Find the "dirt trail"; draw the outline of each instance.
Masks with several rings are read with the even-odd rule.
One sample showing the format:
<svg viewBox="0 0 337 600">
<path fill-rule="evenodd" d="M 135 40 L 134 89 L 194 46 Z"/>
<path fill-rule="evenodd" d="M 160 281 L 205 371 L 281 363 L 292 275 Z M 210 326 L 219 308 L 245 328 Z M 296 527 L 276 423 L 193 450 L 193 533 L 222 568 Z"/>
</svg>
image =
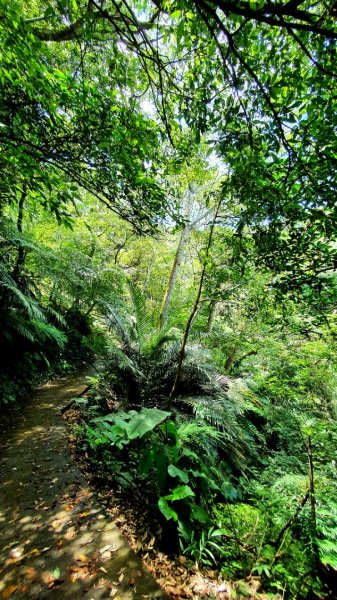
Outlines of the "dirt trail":
<svg viewBox="0 0 337 600">
<path fill-rule="evenodd" d="M 69 403 L 69 398 L 80 394 L 85 387 L 84 376 L 57 380 L 40 388 L 32 401 L 13 408 L 0 417 L 0 598 L 51 598 L 66 600 L 116 598 L 114 599 L 167 598 L 121 535 L 119 530 L 95 499 L 86 481 L 79 471 L 70 454 L 64 422 L 61 415 L 61 408 Z"/>
</svg>

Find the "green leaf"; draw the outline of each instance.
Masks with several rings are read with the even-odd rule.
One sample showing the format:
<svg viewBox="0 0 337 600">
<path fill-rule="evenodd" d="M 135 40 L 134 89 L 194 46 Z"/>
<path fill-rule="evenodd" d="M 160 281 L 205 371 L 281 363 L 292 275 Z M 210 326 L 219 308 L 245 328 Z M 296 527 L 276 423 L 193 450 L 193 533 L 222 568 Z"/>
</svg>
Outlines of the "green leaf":
<svg viewBox="0 0 337 600">
<path fill-rule="evenodd" d="M 165 499 L 175 501 L 184 499 L 188 497 L 192 497 L 195 495 L 193 491 L 189 486 L 185 485 L 183 486 L 179 486 L 173 490 L 171 494 L 165 496 Z"/>
<path fill-rule="evenodd" d="M 133 417 L 125 427 L 127 435 L 130 440 L 142 437 L 147 433 L 151 431 L 158 425 L 168 418 L 172 413 L 155 408 L 147 409 L 149 408 L 142 408 L 142 410 Z"/>
<path fill-rule="evenodd" d="M 216 537 L 224 535 L 227 533 L 225 529 L 221 528 L 214 530 L 211 535 L 211 537 Z"/>
<path fill-rule="evenodd" d="M 54 16 L 55 12 L 52 6 L 50 4 L 45 11 L 44 13 L 44 17 L 47 19 L 52 16 Z"/>
<path fill-rule="evenodd" d="M 195 504 L 191 504 L 191 512 L 192 518 L 199 522 L 203 524 L 205 524 L 209 523 L 210 519 L 208 513 L 203 509 L 199 506 Z"/>
<path fill-rule="evenodd" d="M 176 512 L 169 506 L 165 498 L 164 497 L 160 497 L 158 502 L 158 506 L 160 510 L 167 520 L 173 519 L 174 521 L 178 521 L 178 516 Z"/>
<path fill-rule="evenodd" d="M 171 463 L 168 467 L 168 473 L 173 477 L 177 477 L 184 483 L 188 483 L 189 479 L 189 475 L 177 467 L 172 464 Z"/>
</svg>

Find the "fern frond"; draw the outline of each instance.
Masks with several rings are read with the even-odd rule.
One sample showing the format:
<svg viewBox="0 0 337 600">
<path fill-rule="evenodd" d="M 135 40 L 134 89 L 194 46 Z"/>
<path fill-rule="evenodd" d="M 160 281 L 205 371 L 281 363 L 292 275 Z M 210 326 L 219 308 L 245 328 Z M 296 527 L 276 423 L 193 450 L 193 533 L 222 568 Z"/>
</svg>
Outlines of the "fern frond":
<svg viewBox="0 0 337 600">
<path fill-rule="evenodd" d="M 58 347 L 62 349 L 65 345 L 67 341 L 67 336 L 61 331 L 54 326 L 50 324 L 40 320 L 32 319 L 31 323 L 35 330 L 37 339 L 42 342 L 49 341 L 55 343 Z"/>
<path fill-rule="evenodd" d="M 6 332 L 6 337 L 12 341 L 15 341 L 15 337 L 18 335 L 29 341 L 34 343 L 37 340 L 30 326 L 30 323 L 25 320 L 18 315 L 16 315 L 11 324 L 11 327 L 7 327 Z"/>
<path fill-rule="evenodd" d="M 50 306 L 48 305 L 44 307 L 45 312 L 46 312 L 54 318 L 58 324 L 64 327 L 66 327 L 68 326 L 65 318 L 57 311 Z"/>
<path fill-rule="evenodd" d="M 135 318 L 135 324 L 137 332 L 139 348 L 141 352 L 145 345 L 145 341 L 147 337 L 151 331 L 151 325 L 146 313 L 146 309 L 144 297 L 138 287 L 131 281 L 129 281 L 128 286 L 134 310 Z"/>
<path fill-rule="evenodd" d="M 41 309 L 36 302 L 23 293 L 16 285 L 5 283 L 1 283 L 0 286 L 10 291 L 10 293 L 16 297 L 20 304 L 21 308 L 25 310 L 30 318 L 35 318 L 45 322 L 46 318 Z"/>
<path fill-rule="evenodd" d="M 132 339 L 130 333 L 130 326 L 126 319 L 122 316 L 116 307 L 108 303 L 103 303 L 105 304 L 106 316 L 108 320 L 110 325 L 110 329 L 116 330 L 123 344 L 125 344 L 130 350 L 132 347 Z"/>
</svg>

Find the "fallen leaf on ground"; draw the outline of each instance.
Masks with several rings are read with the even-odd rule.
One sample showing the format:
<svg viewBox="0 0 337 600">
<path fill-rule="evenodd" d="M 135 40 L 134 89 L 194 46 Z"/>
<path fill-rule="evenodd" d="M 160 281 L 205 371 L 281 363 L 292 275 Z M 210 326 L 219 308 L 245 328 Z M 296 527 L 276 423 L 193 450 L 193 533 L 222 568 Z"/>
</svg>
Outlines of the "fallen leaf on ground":
<svg viewBox="0 0 337 600">
<path fill-rule="evenodd" d="M 50 589 L 52 589 L 56 586 L 61 584 L 65 581 L 62 579 L 55 579 L 49 582 L 48 587 Z"/>
<path fill-rule="evenodd" d="M 19 548 L 15 548 L 11 549 L 9 554 L 11 558 L 18 558 L 22 556 L 23 550 Z"/>
<path fill-rule="evenodd" d="M 53 572 L 53 575 L 55 579 L 59 579 L 61 574 L 60 568 L 58 567 L 57 566 Z"/>
<path fill-rule="evenodd" d="M 118 548 L 115 544 L 111 544 L 103 547 L 98 551 L 102 554 L 103 554 L 108 551 L 113 552 L 117 551 L 118 549 Z"/>
<path fill-rule="evenodd" d="M 89 562 L 90 560 L 86 555 L 82 554 L 77 557 L 76 558 L 77 561 L 84 562 Z"/>
<path fill-rule="evenodd" d="M 17 585 L 9 585 L 3 590 L 1 596 L 5 599 L 9 598 L 17 589 Z"/>
<path fill-rule="evenodd" d="M 80 544 L 83 547 L 93 542 L 93 538 L 91 538 L 86 541 Z"/>
<path fill-rule="evenodd" d="M 90 568 L 86 565 L 81 565 L 77 566 L 73 566 L 69 568 L 70 573 L 71 573 L 70 577 L 70 581 L 73 583 L 77 580 L 81 580 L 81 581 L 93 575 L 93 573 L 91 573 Z"/>
<path fill-rule="evenodd" d="M 66 540 L 70 540 L 74 538 L 76 534 L 76 532 L 75 528 L 69 528 L 65 534 L 64 537 Z"/>
<path fill-rule="evenodd" d="M 32 581 L 35 579 L 36 579 L 37 575 L 36 571 L 34 567 L 27 567 L 25 570 L 25 574 L 28 578 L 31 582 Z"/>
</svg>

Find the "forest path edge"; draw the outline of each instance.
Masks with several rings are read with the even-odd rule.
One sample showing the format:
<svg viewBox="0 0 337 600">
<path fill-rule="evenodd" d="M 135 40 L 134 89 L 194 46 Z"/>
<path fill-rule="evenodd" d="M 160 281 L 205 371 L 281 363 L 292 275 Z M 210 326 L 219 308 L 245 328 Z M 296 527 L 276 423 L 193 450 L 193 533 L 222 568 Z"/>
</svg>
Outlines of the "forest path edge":
<svg viewBox="0 0 337 600">
<path fill-rule="evenodd" d="M 71 456 L 65 424 L 60 411 L 69 404 L 69 399 L 80 394 L 86 387 L 84 374 L 60 379 L 44 384 L 28 402 L 11 407 L 0 420 L 0 598 L 49 598 L 51 593 L 54 599 L 95 599 L 111 598 L 120 599 L 163 598 L 167 597 L 130 547 L 115 524 L 96 500 L 92 491 Z"/>
</svg>

